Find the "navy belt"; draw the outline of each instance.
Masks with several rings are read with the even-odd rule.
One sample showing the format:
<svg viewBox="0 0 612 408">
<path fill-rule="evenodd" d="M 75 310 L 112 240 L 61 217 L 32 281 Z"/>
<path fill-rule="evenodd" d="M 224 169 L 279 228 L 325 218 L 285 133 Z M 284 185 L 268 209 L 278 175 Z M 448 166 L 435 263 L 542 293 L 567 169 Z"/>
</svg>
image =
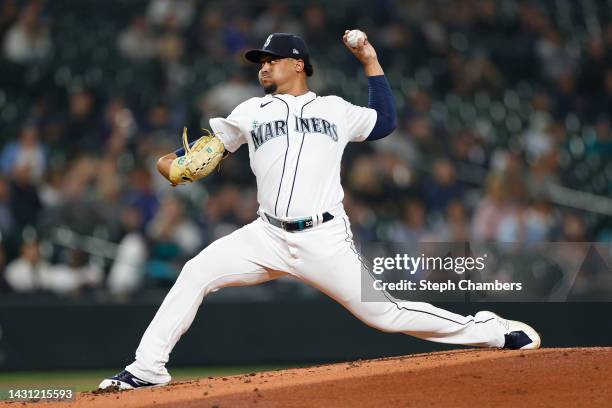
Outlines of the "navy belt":
<svg viewBox="0 0 612 408">
<path fill-rule="evenodd" d="M 311 228 L 314 226 L 313 218 L 311 217 L 289 221 L 284 221 L 276 218 L 264 212 L 265 217 L 266 217 L 270 224 L 290 232 L 300 231 Z M 332 220 L 334 216 L 328 212 L 322 213 L 322 223 Z"/>
</svg>

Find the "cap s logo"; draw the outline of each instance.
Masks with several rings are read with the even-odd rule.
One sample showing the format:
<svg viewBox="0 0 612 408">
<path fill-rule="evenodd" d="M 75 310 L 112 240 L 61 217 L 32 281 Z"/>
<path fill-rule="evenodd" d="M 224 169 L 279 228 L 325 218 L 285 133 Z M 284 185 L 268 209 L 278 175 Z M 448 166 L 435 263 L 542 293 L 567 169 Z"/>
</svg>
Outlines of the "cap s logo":
<svg viewBox="0 0 612 408">
<path fill-rule="evenodd" d="M 299 51 L 297 49 L 293 48 L 292 52 L 294 53 L 292 54 L 299 54 Z"/>
<path fill-rule="evenodd" d="M 270 43 L 271 39 L 273 35 L 269 35 L 266 40 L 263 47 L 264 48 L 268 47 Z"/>
</svg>

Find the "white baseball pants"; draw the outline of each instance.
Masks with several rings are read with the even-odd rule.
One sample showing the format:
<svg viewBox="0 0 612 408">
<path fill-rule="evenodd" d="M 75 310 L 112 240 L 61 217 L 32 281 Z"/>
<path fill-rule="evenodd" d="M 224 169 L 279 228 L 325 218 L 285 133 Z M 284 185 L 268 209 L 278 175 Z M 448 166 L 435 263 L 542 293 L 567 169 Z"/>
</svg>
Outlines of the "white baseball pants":
<svg viewBox="0 0 612 408">
<path fill-rule="evenodd" d="M 436 342 L 488 347 L 502 347 L 504 343 L 504 330 L 489 312 L 479 312 L 474 317 L 458 315 L 422 302 L 361 302 L 362 266 L 359 255 L 354 247 L 347 215 L 339 215 L 330 221 L 300 232 L 288 232 L 269 224 L 260 218 L 211 244 L 186 263 L 143 336 L 136 352 L 136 360 L 125 369 L 143 380 L 158 383 L 170 381 L 170 376 L 165 366 L 172 350 L 183 333 L 189 328 L 204 297 L 209 293 L 224 287 L 253 285 L 289 275 L 306 282 L 336 300 L 358 318 L 370 326 L 386 332 L 399 332 Z"/>
</svg>

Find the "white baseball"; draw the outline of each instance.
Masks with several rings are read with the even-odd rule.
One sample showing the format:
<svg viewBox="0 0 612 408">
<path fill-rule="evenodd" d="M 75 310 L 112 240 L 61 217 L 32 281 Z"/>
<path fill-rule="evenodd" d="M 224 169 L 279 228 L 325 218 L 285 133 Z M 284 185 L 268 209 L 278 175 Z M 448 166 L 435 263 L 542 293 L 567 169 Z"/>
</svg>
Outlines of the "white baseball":
<svg viewBox="0 0 612 408">
<path fill-rule="evenodd" d="M 359 30 L 355 29 L 350 31 L 347 35 L 347 42 L 350 47 L 355 48 L 358 46 L 360 38 L 361 39 L 365 39 L 365 33 Z"/>
</svg>

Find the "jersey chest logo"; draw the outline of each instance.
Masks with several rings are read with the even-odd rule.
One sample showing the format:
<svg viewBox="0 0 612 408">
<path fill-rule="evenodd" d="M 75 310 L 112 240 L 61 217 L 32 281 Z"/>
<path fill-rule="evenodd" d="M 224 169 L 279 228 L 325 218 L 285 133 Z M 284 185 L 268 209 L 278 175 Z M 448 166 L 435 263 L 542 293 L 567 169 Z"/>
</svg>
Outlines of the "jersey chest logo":
<svg viewBox="0 0 612 408">
<path fill-rule="evenodd" d="M 287 121 L 283 120 L 277 120 L 261 123 L 255 120 L 252 124 L 252 129 L 250 133 L 255 149 L 256 150 L 266 142 L 274 138 L 287 135 L 288 129 Z M 293 130 L 298 133 L 310 134 L 317 133 L 328 136 L 334 142 L 338 142 L 338 132 L 337 125 L 321 118 L 302 118 L 294 115 L 293 122 Z"/>
<path fill-rule="evenodd" d="M 278 120 L 270 122 L 261 123 L 254 121 L 252 125 L 252 129 L 250 133 L 256 151 L 262 144 L 263 144 L 269 140 L 281 136 L 286 136 L 288 131 L 287 126 L 287 122 L 283 120 Z"/>
</svg>

